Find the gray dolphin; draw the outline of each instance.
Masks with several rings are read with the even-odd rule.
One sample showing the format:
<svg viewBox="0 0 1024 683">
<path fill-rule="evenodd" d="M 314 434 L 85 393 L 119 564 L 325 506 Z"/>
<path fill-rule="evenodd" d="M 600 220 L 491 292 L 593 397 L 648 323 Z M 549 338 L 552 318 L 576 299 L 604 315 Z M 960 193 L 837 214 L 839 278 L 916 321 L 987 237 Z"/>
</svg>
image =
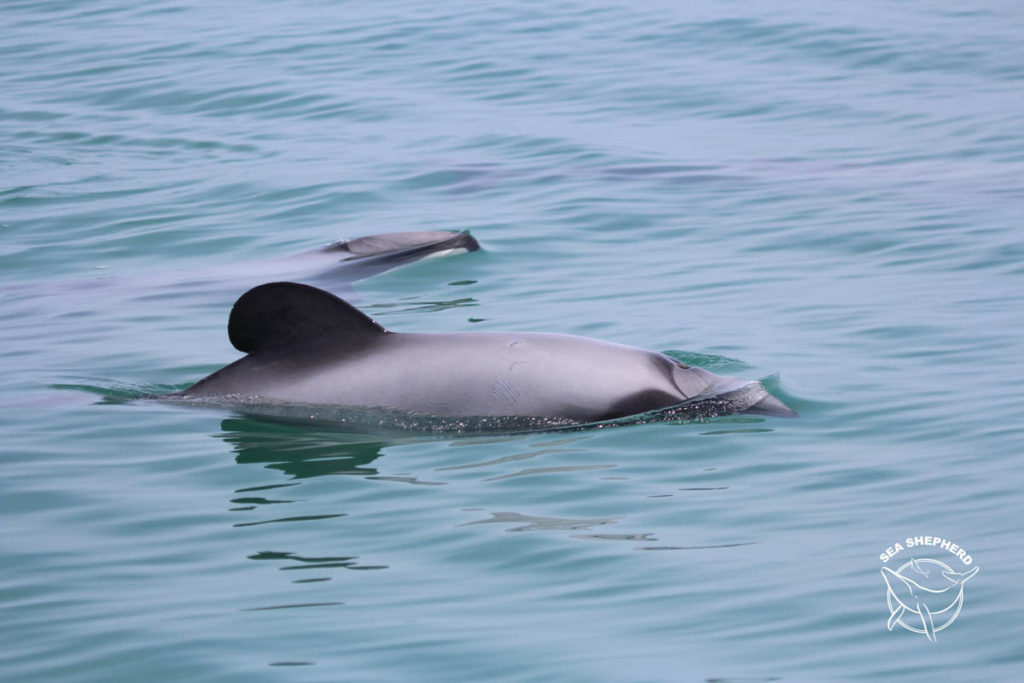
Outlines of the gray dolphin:
<svg viewBox="0 0 1024 683">
<path fill-rule="evenodd" d="M 236 265 L 230 277 L 237 286 L 238 277 L 255 278 L 251 283 L 264 282 L 269 279 L 288 279 L 302 277 L 320 285 L 334 288 L 341 284 L 352 283 L 412 262 L 426 258 L 480 249 L 479 242 L 467 231 L 413 231 L 377 234 L 333 243 L 328 246 L 283 257 L 251 263 L 243 269 Z"/>
<path fill-rule="evenodd" d="M 556 427 L 606 421 L 662 410 L 665 418 L 739 413 L 791 417 L 797 414 L 767 392 L 760 382 L 719 376 L 655 352 L 597 340 L 560 334 L 479 332 L 429 334 L 391 332 L 337 296 L 308 285 L 280 281 L 258 286 L 241 295 L 230 313 L 228 331 L 232 345 L 248 355 L 205 378 L 176 396 L 239 406 L 295 406 L 308 413 L 307 407 L 366 408 L 449 420 L 455 428 L 466 427 L 465 418 L 484 418 L 483 427 Z"/>
<path fill-rule="evenodd" d="M 896 601 L 887 623 L 888 630 L 892 631 L 896 624 L 908 611 L 920 616 L 927 639 L 935 643 L 936 638 L 933 614 L 947 610 L 961 597 L 963 584 L 977 573 L 979 568 L 975 567 L 968 571 L 961 573 L 943 570 L 942 575 L 949 584 L 939 589 L 934 589 L 923 586 L 915 581 L 887 567 L 882 567 L 881 572 L 888 589 Z M 912 560 L 912 567 L 921 574 L 928 576 L 928 572 L 919 568 L 916 560 Z"/>
</svg>

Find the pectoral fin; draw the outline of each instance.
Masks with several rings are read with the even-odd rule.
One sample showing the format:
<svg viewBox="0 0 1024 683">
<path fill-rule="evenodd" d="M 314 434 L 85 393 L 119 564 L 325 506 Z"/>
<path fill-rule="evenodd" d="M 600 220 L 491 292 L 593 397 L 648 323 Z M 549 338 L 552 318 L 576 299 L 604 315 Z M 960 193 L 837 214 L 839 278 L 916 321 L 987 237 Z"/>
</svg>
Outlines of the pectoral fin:
<svg viewBox="0 0 1024 683">
<path fill-rule="evenodd" d="M 888 620 L 887 625 L 889 631 L 892 631 L 897 623 L 902 617 L 905 612 L 905 607 L 897 602 L 896 608 L 892 612 Z"/>
<path fill-rule="evenodd" d="M 927 637 L 931 642 L 936 642 L 936 637 L 934 625 L 931 613 L 928 608 L 924 603 L 919 603 L 919 610 L 922 618 L 923 626 Z"/>
</svg>

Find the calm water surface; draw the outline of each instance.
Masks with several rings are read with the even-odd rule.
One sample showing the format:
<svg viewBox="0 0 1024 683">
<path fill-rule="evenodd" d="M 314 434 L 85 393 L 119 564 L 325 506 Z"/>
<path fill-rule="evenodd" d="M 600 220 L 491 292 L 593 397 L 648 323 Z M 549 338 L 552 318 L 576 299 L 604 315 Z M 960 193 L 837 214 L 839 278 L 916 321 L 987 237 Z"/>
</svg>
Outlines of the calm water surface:
<svg viewBox="0 0 1024 683">
<path fill-rule="evenodd" d="M 221 2 L 5 2 L 0 9 L 0 465 L 0 676 L 5 680 L 375 680 L 1019 680 L 1024 671 L 1021 525 L 1024 296 L 1024 11 L 1018 2 L 717 3 L 693 9 L 681 3 Z M 422 263 L 364 281 L 342 292 L 396 331 L 521 330 L 582 334 L 669 352 L 718 372 L 761 378 L 803 415 L 796 421 L 737 418 L 568 433 L 458 438 L 355 434 L 128 399 L 141 393 L 179 389 L 237 357 L 224 332 L 229 306 L 246 287 L 279 275 L 274 260 L 346 236 L 425 229 L 470 229 L 486 250 Z M 908 536 L 927 534 L 963 544 L 981 572 L 966 585 L 961 614 L 933 643 L 900 627 L 890 633 L 880 553 Z"/>
</svg>

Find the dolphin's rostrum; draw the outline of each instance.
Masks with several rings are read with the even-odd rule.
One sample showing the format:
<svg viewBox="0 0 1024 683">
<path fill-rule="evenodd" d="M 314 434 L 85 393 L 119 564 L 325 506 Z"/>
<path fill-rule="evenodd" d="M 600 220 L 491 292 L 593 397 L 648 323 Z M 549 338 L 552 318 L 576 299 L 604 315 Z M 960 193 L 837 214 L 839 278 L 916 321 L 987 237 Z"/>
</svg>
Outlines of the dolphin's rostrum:
<svg viewBox="0 0 1024 683">
<path fill-rule="evenodd" d="M 182 397 L 247 406 L 362 408 L 451 420 L 482 419 L 482 425 L 556 427 L 607 421 L 658 411 L 661 419 L 738 413 L 790 417 L 797 414 L 767 392 L 760 382 L 719 376 L 652 351 L 575 336 L 537 333 L 474 332 L 435 334 L 390 332 L 343 300 L 326 291 L 299 283 L 279 282 L 257 286 L 241 296 L 232 309 L 228 325 L 231 344 L 247 355 L 181 392 Z"/>
</svg>

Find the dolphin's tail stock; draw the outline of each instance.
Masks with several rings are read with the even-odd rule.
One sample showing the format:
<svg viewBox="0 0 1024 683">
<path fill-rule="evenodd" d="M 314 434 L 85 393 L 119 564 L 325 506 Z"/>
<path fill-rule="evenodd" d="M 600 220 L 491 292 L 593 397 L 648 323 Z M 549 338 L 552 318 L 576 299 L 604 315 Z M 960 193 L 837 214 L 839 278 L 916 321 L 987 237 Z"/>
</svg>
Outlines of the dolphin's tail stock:
<svg viewBox="0 0 1024 683">
<path fill-rule="evenodd" d="M 321 249 L 323 253 L 339 257 L 339 262 L 336 267 L 344 269 L 347 279 L 352 281 L 365 278 L 420 259 L 462 251 L 466 252 L 479 250 L 480 246 L 476 239 L 467 231 L 415 231 L 378 234 L 337 242 Z"/>
</svg>

